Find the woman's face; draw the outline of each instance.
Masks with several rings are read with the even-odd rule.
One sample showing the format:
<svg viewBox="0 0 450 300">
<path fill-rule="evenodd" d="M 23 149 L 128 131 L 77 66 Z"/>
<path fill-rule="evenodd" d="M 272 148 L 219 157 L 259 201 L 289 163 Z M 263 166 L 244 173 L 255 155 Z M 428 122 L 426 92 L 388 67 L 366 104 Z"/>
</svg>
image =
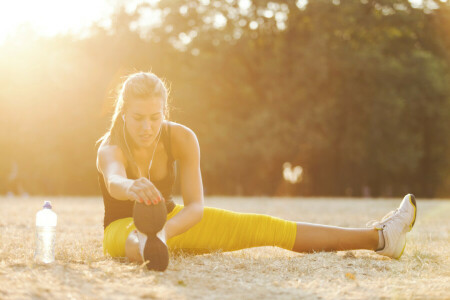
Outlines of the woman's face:
<svg viewBox="0 0 450 300">
<path fill-rule="evenodd" d="M 135 144 L 139 148 L 149 148 L 158 136 L 164 118 L 163 107 L 163 103 L 162 99 L 157 98 L 155 99 L 130 101 L 128 108 L 124 115 L 125 119 L 125 126 L 128 133 L 132 138 Z"/>
</svg>

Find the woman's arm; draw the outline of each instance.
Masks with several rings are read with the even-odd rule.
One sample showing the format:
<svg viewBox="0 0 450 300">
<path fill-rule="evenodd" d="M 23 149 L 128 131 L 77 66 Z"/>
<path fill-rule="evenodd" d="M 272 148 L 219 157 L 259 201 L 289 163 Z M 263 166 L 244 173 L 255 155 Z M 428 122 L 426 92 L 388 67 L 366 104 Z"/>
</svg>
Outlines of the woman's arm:
<svg viewBox="0 0 450 300">
<path fill-rule="evenodd" d="M 181 187 L 181 191 L 184 204 L 184 208 L 174 217 L 167 221 L 165 228 L 167 239 L 185 232 L 200 221 L 203 215 L 203 188 L 200 167 L 200 151 L 198 141 L 194 132 L 187 128 L 181 125 L 173 125 L 172 135 L 173 153 L 174 158 L 178 160 L 180 169 Z"/>
<path fill-rule="evenodd" d="M 106 187 L 110 195 L 117 200 L 127 200 L 136 201 L 140 203 L 144 202 L 149 205 L 150 203 L 156 204 L 161 201 L 161 195 L 154 185 L 146 178 L 141 178 L 134 180 L 127 178 L 125 163 L 126 160 L 122 152 L 118 146 L 112 145 L 101 145 L 98 151 L 97 160 L 97 168 L 103 175 Z"/>
<path fill-rule="evenodd" d="M 133 180 L 128 179 L 125 168 L 125 159 L 123 154 L 119 147 L 114 145 L 101 145 L 98 150 L 97 157 L 97 168 L 103 175 L 105 182 L 106 187 L 108 191 L 112 197 L 118 200 L 130 200 L 127 195 L 127 191 L 133 182 Z"/>
</svg>

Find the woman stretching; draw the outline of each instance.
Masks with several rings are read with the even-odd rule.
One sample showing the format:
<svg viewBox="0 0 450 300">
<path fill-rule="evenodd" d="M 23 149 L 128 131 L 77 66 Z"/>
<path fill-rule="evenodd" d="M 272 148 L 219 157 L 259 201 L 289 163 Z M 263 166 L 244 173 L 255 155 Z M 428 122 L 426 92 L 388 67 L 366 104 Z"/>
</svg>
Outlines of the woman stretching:
<svg viewBox="0 0 450 300">
<path fill-rule="evenodd" d="M 124 82 L 115 105 L 115 111 L 109 131 L 98 142 L 97 169 L 105 207 L 103 249 L 113 257 L 128 257 L 131 261 L 146 262 L 148 269 L 163 271 L 167 268 L 169 261 L 168 249 L 202 253 L 220 250 L 230 251 L 259 246 L 275 246 L 298 252 L 329 251 L 368 249 L 392 258 L 400 259 L 406 244 L 406 233 L 412 229 L 416 216 L 416 203 L 413 194 L 406 195 L 398 208 L 387 215 L 379 222 L 371 223 L 369 228 L 346 228 L 289 221 L 265 215 L 238 213 L 220 209 L 204 207 L 199 144 L 193 131 L 184 126 L 165 119 L 168 93 L 164 83 L 154 73 L 142 73 L 131 74 Z M 171 198 L 172 187 L 174 182 L 174 161 L 178 161 L 182 196 L 184 205 L 176 205 Z"/>
</svg>

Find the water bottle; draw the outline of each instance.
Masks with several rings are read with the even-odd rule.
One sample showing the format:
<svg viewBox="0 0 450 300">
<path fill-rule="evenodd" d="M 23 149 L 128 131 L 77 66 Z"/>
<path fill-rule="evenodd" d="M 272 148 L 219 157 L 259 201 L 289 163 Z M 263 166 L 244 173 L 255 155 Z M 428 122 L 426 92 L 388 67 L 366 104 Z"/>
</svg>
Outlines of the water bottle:
<svg viewBox="0 0 450 300">
<path fill-rule="evenodd" d="M 54 252 L 57 217 L 56 213 L 52 210 L 51 201 L 45 201 L 42 210 L 38 211 L 36 215 L 36 247 L 35 254 L 34 258 L 37 263 L 41 263 L 48 264 L 54 262 L 55 258 Z"/>
</svg>

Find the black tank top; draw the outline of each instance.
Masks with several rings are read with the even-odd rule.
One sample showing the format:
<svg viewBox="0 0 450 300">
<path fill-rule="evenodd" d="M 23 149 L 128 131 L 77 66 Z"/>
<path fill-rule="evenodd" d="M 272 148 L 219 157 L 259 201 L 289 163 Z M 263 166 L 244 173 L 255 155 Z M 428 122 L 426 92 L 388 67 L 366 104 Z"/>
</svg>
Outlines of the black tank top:
<svg viewBox="0 0 450 300">
<path fill-rule="evenodd" d="M 164 144 L 164 148 L 166 149 L 168 157 L 168 166 L 167 164 L 168 173 L 166 177 L 160 180 L 152 180 L 152 182 L 161 193 L 165 200 L 168 214 L 174 209 L 175 205 L 174 201 L 172 199 L 172 191 L 175 178 L 175 170 L 174 159 L 171 153 L 170 130 L 170 125 L 167 123 L 163 125 L 161 136 L 161 140 Z M 118 219 L 129 217 L 132 217 L 134 201 L 122 200 L 117 200 L 110 195 L 106 187 L 102 172 L 98 172 L 98 177 L 99 183 L 103 197 L 105 211 L 104 216 L 104 229 L 112 222 Z M 131 178 L 129 168 L 126 169 L 127 174 L 127 178 Z"/>
</svg>

